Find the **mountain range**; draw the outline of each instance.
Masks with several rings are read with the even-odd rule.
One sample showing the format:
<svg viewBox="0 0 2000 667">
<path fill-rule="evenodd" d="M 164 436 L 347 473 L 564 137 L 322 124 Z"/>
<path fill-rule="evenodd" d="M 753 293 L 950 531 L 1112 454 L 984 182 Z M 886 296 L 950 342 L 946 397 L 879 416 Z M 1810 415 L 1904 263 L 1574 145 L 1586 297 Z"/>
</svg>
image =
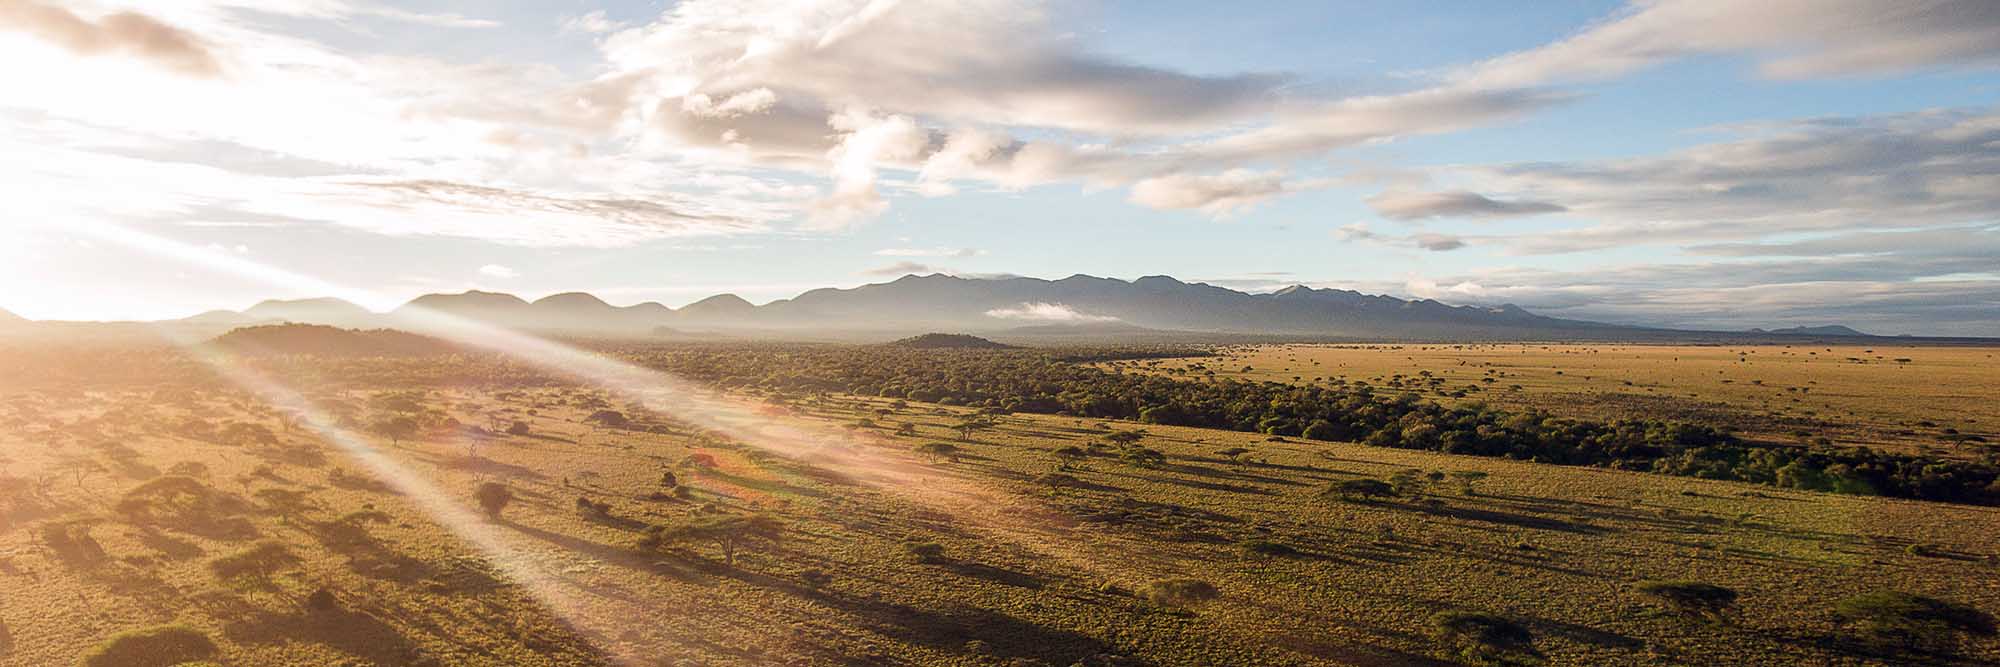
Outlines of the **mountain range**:
<svg viewBox="0 0 2000 667">
<path fill-rule="evenodd" d="M 1082 275 L 1055 280 L 1022 277 L 974 278 L 931 273 L 845 289 L 818 289 L 758 306 L 730 293 L 712 296 L 675 309 L 654 302 L 616 307 L 589 293 L 569 292 L 529 301 L 510 294 L 482 291 L 423 295 L 383 314 L 334 298 L 264 301 L 242 311 L 212 311 L 181 321 L 190 325 L 231 327 L 290 322 L 357 328 L 395 328 L 423 332 L 442 315 L 534 332 L 599 336 L 656 337 L 685 333 L 773 335 L 812 338 L 900 336 L 929 331 L 958 331 L 1026 338 L 1184 339 L 1193 336 L 1271 336 L 1304 339 L 1480 340 L 1617 339 L 1629 340 L 1680 337 L 1691 333 L 1549 317 L 1514 306 L 1454 306 L 1427 299 L 1414 300 L 1297 285 L 1266 293 L 1248 293 L 1203 283 L 1187 283 L 1168 276 L 1149 276 L 1130 281 Z M 1842 327 L 1816 327 L 1734 335 L 1864 335 Z"/>
</svg>

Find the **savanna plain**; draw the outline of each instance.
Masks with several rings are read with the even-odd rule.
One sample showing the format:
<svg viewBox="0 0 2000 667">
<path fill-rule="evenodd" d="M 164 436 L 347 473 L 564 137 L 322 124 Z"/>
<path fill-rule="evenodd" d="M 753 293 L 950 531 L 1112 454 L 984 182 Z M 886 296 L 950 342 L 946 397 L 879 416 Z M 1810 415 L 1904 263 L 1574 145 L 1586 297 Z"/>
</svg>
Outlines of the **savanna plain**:
<svg viewBox="0 0 2000 667">
<path fill-rule="evenodd" d="M 621 372 L 618 383 L 471 349 L 394 355 L 278 354 L 222 339 L 190 347 L 35 342 L 0 352 L 0 665 L 906 665 L 1991 664 L 2000 659 L 1991 613 L 2000 612 L 2000 488 L 1993 485 L 2000 349 L 1968 346 L 1510 344 L 991 348 L 936 337 L 889 345 L 576 343 Z"/>
</svg>

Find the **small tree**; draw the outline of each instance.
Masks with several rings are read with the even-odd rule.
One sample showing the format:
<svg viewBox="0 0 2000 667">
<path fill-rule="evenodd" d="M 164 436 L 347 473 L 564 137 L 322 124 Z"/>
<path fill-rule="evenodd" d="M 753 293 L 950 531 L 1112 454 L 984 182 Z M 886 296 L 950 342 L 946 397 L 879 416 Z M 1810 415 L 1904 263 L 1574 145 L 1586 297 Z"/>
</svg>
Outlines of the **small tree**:
<svg viewBox="0 0 2000 667">
<path fill-rule="evenodd" d="M 1637 592 L 1685 616 L 1711 621 L 1722 621 L 1734 608 L 1739 593 L 1731 589 L 1713 584 L 1685 581 L 1643 581 L 1634 586 Z"/>
<path fill-rule="evenodd" d="M 733 567 L 738 549 L 761 543 L 774 543 L 782 537 L 783 523 L 776 518 L 765 515 L 704 516 L 680 525 L 652 527 L 647 541 L 655 546 L 672 541 L 702 541 L 714 543 L 722 553 L 726 565 Z"/>
<path fill-rule="evenodd" d="M 1863 642 L 1885 651 L 1919 651 L 1946 654 L 1955 652 L 1964 635 L 1990 637 L 1996 634 L 1995 617 L 1971 606 L 1902 592 L 1879 592 L 1843 599 L 1834 606 L 1837 627 L 1853 630 Z"/>
<path fill-rule="evenodd" d="M 416 434 L 419 429 L 419 425 L 415 419 L 408 416 L 398 415 L 378 419 L 370 424 L 369 430 L 377 435 L 390 438 L 393 446 L 400 446 L 400 441 Z"/>
<path fill-rule="evenodd" d="M 1088 457 L 1088 452 L 1080 447 L 1072 445 L 1057 449 L 1054 453 L 1059 462 L 1059 469 L 1066 470 L 1071 468 L 1078 462 Z"/>
<path fill-rule="evenodd" d="M 484 512 L 491 518 L 499 518 L 504 510 L 514 499 L 514 495 L 510 488 L 501 483 L 488 481 L 479 484 L 475 491 L 475 497 Z"/>
<path fill-rule="evenodd" d="M 1124 430 L 1110 433 L 1105 436 L 1106 440 L 1120 446 L 1131 446 L 1141 441 L 1145 436 L 1145 432 L 1141 430 Z"/>
<path fill-rule="evenodd" d="M 1511 619 L 1492 613 L 1456 611 L 1437 613 L 1430 621 L 1432 635 L 1452 657 L 1477 665 L 1531 665 L 1540 663 L 1540 654 L 1533 646 L 1531 633 L 1526 627 Z"/>
<path fill-rule="evenodd" d="M 915 450 L 935 460 L 948 460 L 954 462 L 958 460 L 959 448 L 953 444 L 938 442 L 921 444 Z"/>
</svg>

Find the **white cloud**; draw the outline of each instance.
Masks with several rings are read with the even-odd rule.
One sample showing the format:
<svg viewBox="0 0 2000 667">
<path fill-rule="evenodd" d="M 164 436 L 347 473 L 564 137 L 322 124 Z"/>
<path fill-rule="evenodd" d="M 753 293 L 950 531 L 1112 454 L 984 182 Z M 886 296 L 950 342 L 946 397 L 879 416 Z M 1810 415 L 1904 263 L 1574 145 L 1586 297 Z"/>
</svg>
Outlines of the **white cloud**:
<svg viewBox="0 0 2000 667">
<path fill-rule="evenodd" d="M 1368 205 L 1384 217 L 1396 220 L 1417 220 L 1429 218 L 1487 218 L 1525 216 L 1561 212 L 1568 209 L 1560 205 L 1548 202 L 1530 201 L 1499 201 L 1468 191 L 1424 192 L 1389 190 L 1367 199 Z"/>
<path fill-rule="evenodd" d="M 509 279 L 519 277 L 519 272 L 512 268 L 503 265 L 495 264 L 488 264 L 480 267 L 477 271 L 478 274 L 486 277 L 504 279 Z"/>
<path fill-rule="evenodd" d="M 989 310 L 985 314 L 990 317 L 1002 319 L 1058 323 L 1091 323 L 1117 321 L 1116 317 L 1087 314 L 1063 303 L 1025 302 L 1016 306 Z"/>
<path fill-rule="evenodd" d="M 887 248 L 876 250 L 872 254 L 879 256 L 902 257 L 929 257 L 962 258 L 984 255 L 985 251 L 977 248 L 959 247 L 945 247 L 941 246 L 928 248 L 906 247 Z"/>
<path fill-rule="evenodd" d="M 1243 168 L 1212 175 L 1190 174 L 1176 174 L 1145 179 L 1133 184 L 1130 199 L 1133 203 L 1157 209 L 1196 209 L 1212 216 L 1222 216 L 1248 209 L 1290 190 L 1282 174 L 1254 172 Z"/>
</svg>

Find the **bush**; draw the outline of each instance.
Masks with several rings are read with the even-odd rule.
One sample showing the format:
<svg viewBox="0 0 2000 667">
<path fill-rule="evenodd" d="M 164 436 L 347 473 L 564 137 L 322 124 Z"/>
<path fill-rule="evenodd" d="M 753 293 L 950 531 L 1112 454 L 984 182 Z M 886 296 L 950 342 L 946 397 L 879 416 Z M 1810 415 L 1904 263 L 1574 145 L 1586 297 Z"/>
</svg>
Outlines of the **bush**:
<svg viewBox="0 0 2000 667">
<path fill-rule="evenodd" d="M 1395 489 L 1389 483 L 1374 479 L 1355 479 L 1332 484 L 1321 495 L 1334 496 L 1344 500 L 1365 499 L 1371 500 L 1395 496 Z"/>
<path fill-rule="evenodd" d="M 513 491 L 503 484 L 491 481 L 482 483 L 475 489 L 475 498 L 481 507 L 489 517 L 498 518 L 514 498 Z"/>
<path fill-rule="evenodd" d="M 1141 589 L 1140 595 L 1155 604 L 1175 606 L 1184 606 L 1220 598 L 1220 592 L 1210 583 L 1202 580 L 1190 578 L 1171 578 L 1151 582 Z"/>
<path fill-rule="evenodd" d="M 162 625 L 148 628 L 124 631 L 110 637 L 84 654 L 79 663 L 85 667 L 169 667 L 185 663 L 208 660 L 216 656 L 218 649 L 214 643 L 205 633 L 184 625 Z"/>
<path fill-rule="evenodd" d="M 1540 656 L 1533 646 L 1531 633 L 1526 627 L 1509 618 L 1491 613 L 1458 611 L 1437 613 L 1430 620 L 1433 636 L 1454 657 L 1470 664 L 1481 665 L 1518 665 L 1539 664 Z"/>
<path fill-rule="evenodd" d="M 1948 653 L 1955 652 L 1964 635 L 1990 637 L 1996 634 L 1995 617 L 1971 606 L 1902 592 L 1879 592 L 1843 599 L 1834 606 L 1837 627 L 1854 631 L 1857 639 L 1878 649 L 1889 651 L 1913 651 Z"/>
<path fill-rule="evenodd" d="M 1713 584 L 1687 581 L 1642 581 L 1634 587 L 1636 591 L 1683 615 L 1711 620 L 1720 620 L 1733 610 L 1738 596 L 1737 591 Z"/>
<path fill-rule="evenodd" d="M 906 550 L 917 558 L 918 562 L 933 563 L 943 560 L 944 546 L 934 542 L 924 542 L 906 544 Z"/>
<path fill-rule="evenodd" d="M 1299 551 L 1295 548 L 1283 543 L 1265 540 L 1245 540 L 1240 545 L 1247 554 L 1280 557 L 1289 557 L 1298 555 Z"/>
<path fill-rule="evenodd" d="M 588 519 L 603 520 L 613 518 L 612 506 L 609 502 L 595 501 L 586 496 L 578 496 L 575 505 L 580 515 Z"/>
<path fill-rule="evenodd" d="M 510 424 L 506 430 L 506 434 L 517 436 L 527 436 L 531 431 L 531 427 L 526 421 L 516 420 Z"/>
</svg>

